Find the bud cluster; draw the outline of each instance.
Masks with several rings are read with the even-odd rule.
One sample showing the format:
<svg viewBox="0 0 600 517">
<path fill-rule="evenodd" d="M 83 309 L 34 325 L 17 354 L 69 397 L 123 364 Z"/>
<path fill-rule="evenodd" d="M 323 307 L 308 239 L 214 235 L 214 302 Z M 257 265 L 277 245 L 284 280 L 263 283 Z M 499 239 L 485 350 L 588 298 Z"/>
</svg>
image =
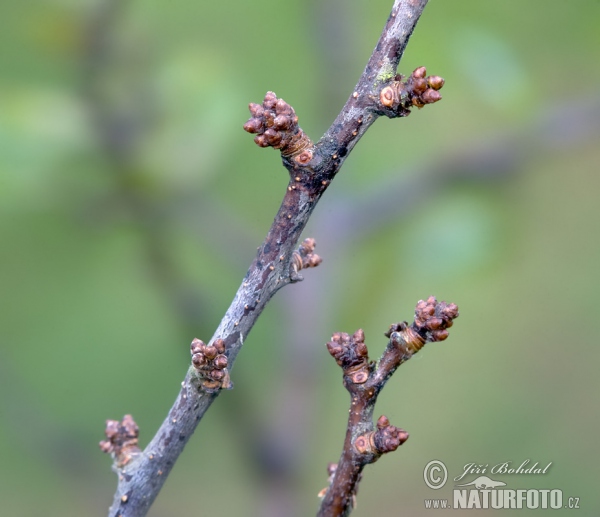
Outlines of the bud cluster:
<svg viewBox="0 0 600 517">
<path fill-rule="evenodd" d="M 313 252 L 316 246 L 316 242 L 314 238 L 306 238 L 302 243 L 297 250 L 293 252 L 290 270 L 290 278 L 293 282 L 302 280 L 301 274 L 299 276 L 299 271 L 303 269 L 316 267 L 322 262 L 322 258 L 317 254 Z"/>
<path fill-rule="evenodd" d="M 231 382 L 227 368 L 228 364 L 228 359 L 225 353 L 226 347 L 223 339 L 216 339 L 212 345 L 207 345 L 199 339 L 195 338 L 191 344 L 192 364 L 202 379 L 202 385 L 205 390 L 210 391 L 216 391 L 220 389 L 227 389 L 231 388 Z"/>
<path fill-rule="evenodd" d="M 412 327 L 427 341 L 432 342 L 445 340 L 448 336 L 448 330 L 453 324 L 453 320 L 459 316 L 458 306 L 452 303 L 449 304 L 444 301 L 438 303 L 435 297 L 431 296 L 425 301 L 421 300 L 417 303 L 415 311 L 415 319 Z"/>
<path fill-rule="evenodd" d="M 438 76 L 426 76 L 426 67 L 419 67 L 413 71 L 411 75 L 404 82 L 401 76 L 397 76 L 397 80 L 393 81 L 382 89 L 380 93 L 380 102 L 383 107 L 393 111 L 396 116 L 407 116 L 410 112 L 411 107 L 421 108 L 427 104 L 432 104 L 442 99 L 439 91 L 444 85 L 444 79 Z"/>
<path fill-rule="evenodd" d="M 405 430 L 392 426 L 386 416 L 381 416 L 378 420 L 376 425 L 377 429 L 357 437 L 354 443 L 356 450 L 362 454 L 371 454 L 375 455 L 374 462 L 380 455 L 394 451 L 408 439 L 409 435 Z"/>
<path fill-rule="evenodd" d="M 139 428 L 131 415 L 125 415 L 121 421 L 111 420 L 106 420 L 105 435 L 107 439 L 100 442 L 99 445 L 102 451 L 110 454 L 116 459 L 118 468 L 124 466 L 132 459 L 133 455 L 140 452 L 138 445 Z"/>
<path fill-rule="evenodd" d="M 342 369 L 345 376 L 349 377 L 352 382 L 356 384 L 362 384 L 366 382 L 369 376 L 370 368 L 367 345 L 364 342 L 364 331 L 360 328 L 351 337 L 346 333 L 334 333 L 330 342 L 326 343 L 327 349 Z"/>
<path fill-rule="evenodd" d="M 252 116 L 243 127 L 245 131 L 258 135 L 253 139 L 259 147 L 271 147 L 281 150 L 282 156 L 288 158 L 292 157 L 300 164 L 307 164 L 312 158 L 312 142 L 298 125 L 298 118 L 292 106 L 276 96 L 274 92 L 268 91 L 262 104 L 249 103 L 249 109 Z"/>
</svg>

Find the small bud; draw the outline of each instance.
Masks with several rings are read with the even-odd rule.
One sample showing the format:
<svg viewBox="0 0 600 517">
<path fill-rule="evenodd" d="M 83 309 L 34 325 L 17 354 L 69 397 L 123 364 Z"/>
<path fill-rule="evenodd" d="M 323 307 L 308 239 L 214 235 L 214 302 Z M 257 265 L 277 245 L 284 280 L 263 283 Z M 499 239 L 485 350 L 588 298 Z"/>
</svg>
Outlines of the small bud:
<svg viewBox="0 0 600 517">
<path fill-rule="evenodd" d="M 427 84 L 425 80 L 426 79 L 418 78 L 413 81 L 412 89 L 415 94 L 420 95 L 427 90 Z"/>
<path fill-rule="evenodd" d="M 368 350 L 366 344 L 362 341 L 358 341 L 360 342 L 357 342 L 356 350 L 357 354 L 358 355 L 362 357 L 368 356 Z"/>
<path fill-rule="evenodd" d="M 199 353 L 205 345 L 204 342 L 196 338 L 194 338 L 190 345 L 191 353 L 194 354 Z"/>
<path fill-rule="evenodd" d="M 271 110 L 275 108 L 277 101 L 277 97 L 275 93 L 271 91 L 268 91 L 265 96 L 263 103 L 263 107 L 269 110 Z"/>
<path fill-rule="evenodd" d="M 264 110 L 262 106 L 258 104 L 254 103 L 250 103 L 249 105 L 249 109 L 253 117 L 259 118 L 263 116 Z"/>
<path fill-rule="evenodd" d="M 206 357 L 202 354 L 196 354 L 192 356 L 192 363 L 197 369 L 206 364 Z"/>
<path fill-rule="evenodd" d="M 358 343 L 364 343 L 365 335 L 363 329 L 358 329 L 353 335 L 353 339 Z"/>
<path fill-rule="evenodd" d="M 435 341 L 441 341 L 445 340 L 449 336 L 449 332 L 446 330 L 436 330 L 432 332 L 432 337 L 433 337 Z"/>
<path fill-rule="evenodd" d="M 219 338 L 214 341 L 213 345 L 217 350 L 218 354 L 222 354 L 225 352 L 226 348 L 225 342 L 223 339 Z"/>
<path fill-rule="evenodd" d="M 441 318 L 432 318 L 428 320 L 427 325 L 430 329 L 435 330 L 440 329 L 444 324 L 444 320 Z"/>
<path fill-rule="evenodd" d="M 215 368 L 219 369 L 220 370 L 226 368 L 228 364 L 228 360 L 226 356 L 224 355 L 220 355 L 215 358 L 214 362 Z"/>
<path fill-rule="evenodd" d="M 278 130 L 288 130 L 293 124 L 292 119 L 288 116 L 283 115 L 279 115 L 274 119 L 273 123 L 273 127 Z"/>
<path fill-rule="evenodd" d="M 413 71 L 412 76 L 416 78 L 425 78 L 426 74 L 426 67 L 422 66 L 423 67 L 419 67 Z"/>
<path fill-rule="evenodd" d="M 266 140 L 264 136 L 265 135 L 258 135 L 254 138 L 254 142 L 260 147 L 264 147 L 262 148 L 269 147 L 269 145 Z"/>
<path fill-rule="evenodd" d="M 264 133 L 265 140 L 270 146 L 275 147 L 281 143 L 282 137 L 281 133 L 272 128 L 268 128 Z"/>
<path fill-rule="evenodd" d="M 294 112 L 292 107 L 282 99 L 278 99 L 276 104 L 275 107 L 275 111 L 276 115 L 292 115 Z"/>
<path fill-rule="evenodd" d="M 211 378 L 215 380 L 215 381 L 219 381 L 222 380 L 224 376 L 224 372 L 221 370 L 211 370 L 209 374 Z"/>
<path fill-rule="evenodd" d="M 263 128 L 263 124 L 261 119 L 255 118 L 251 118 L 244 124 L 243 128 L 246 132 L 251 133 L 256 133 L 260 132 Z"/>
<path fill-rule="evenodd" d="M 427 84 L 432 88 L 435 90 L 440 90 L 443 86 L 445 82 L 445 81 L 442 77 L 438 76 L 429 76 L 427 79 Z"/>
<path fill-rule="evenodd" d="M 389 419 L 384 415 L 382 415 L 378 420 L 376 426 L 377 424 L 377 428 L 380 429 L 387 427 L 390 425 Z"/>
<path fill-rule="evenodd" d="M 421 96 L 422 100 L 427 104 L 429 104 L 437 102 L 442 98 L 439 92 L 431 88 L 428 88 Z"/>
<path fill-rule="evenodd" d="M 205 347 L 204 355 L 208 358 L 206 359 L 213 360 L 217 355 L 217 351 L 215 346 L 210 345 Z"/>
</svg>

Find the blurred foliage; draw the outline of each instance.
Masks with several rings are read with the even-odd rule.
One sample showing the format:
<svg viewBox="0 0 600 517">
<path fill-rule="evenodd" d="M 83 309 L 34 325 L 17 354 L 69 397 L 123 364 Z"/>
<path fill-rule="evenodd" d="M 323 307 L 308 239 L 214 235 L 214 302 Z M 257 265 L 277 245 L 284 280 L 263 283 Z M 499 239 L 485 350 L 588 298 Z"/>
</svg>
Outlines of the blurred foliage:
<svg viewBox="0 0 600 517">
<path fill-rule="evenodd" d="M 389 323 L 409 318 L 416 301 L 431 294 L 457 303 L 462 310 L 448 343 L 429 346 L 395 375 L 376 410 L 412 434 L 405 447 L 366 470 L 354 515 L 422 515 L 424 498 L 439 497 L 422 483 L 425 463 L 438 458 L 458 473 L 464 464 L 531 460 L 554 465 L 545 477 L 511 476 L 510 488 L 554 487 L 580 499 L 585 516 L 600 512 L 595 483 L 599 351 L 593 309 L 600 285 L 599 125 L 588 114 L 599 112 L 600 1 L 431 1 L 410 42 L 400 72 L 422 65 L 446 78 L 443 102 L 402 120 L 381 120 L 366 134 L 316 211 L 306 234 L 316 238 L 325 263 L 277 296 L 256 325 L 232 374 L 237 388 L 219 398 L 183 454 L 150 515 L 313 515 L 318 492 L 326 483 L 326 464 L 340 453 L 348 404 L 338 370 L 322 345 L 333 332 L 364 328 L 373 358 L 379 355 Z M 248 116 L 246 106 L 271 88 L 295 107 L 304 130 L 318 138 L 344 103 L 375 44 L 392 2 L 275 2 L 264 0 L 244 3 L 29 0 L 0 6 L 0 455 L 0 514 L 15 516 L 103 515 L 110 501 L 116 480 L 98 447 L 105 419 L 133 413 L 145 444 L 165 416 L 187 367 L 190 339 L 211 337 L 272 219 L 287 181 L 276 153 L 258 149 L 240 128 Z M 418 184 L 427 169 L 429 182 L 415 192 L 410 210 L 389 202 L 389 216 L 366 233 L 343 223 L 340 212 L 368 221 L 373 213 L 353 213 L 353 203 L 374 193 L 378 185 Z M 482 151 L 497 148 L 513 164 L 497 171 L 485 155 L 471 174 L 443 175 L 446 164 Z M 278 501 L 296 504 L 277 514 Z"/>
</svg>

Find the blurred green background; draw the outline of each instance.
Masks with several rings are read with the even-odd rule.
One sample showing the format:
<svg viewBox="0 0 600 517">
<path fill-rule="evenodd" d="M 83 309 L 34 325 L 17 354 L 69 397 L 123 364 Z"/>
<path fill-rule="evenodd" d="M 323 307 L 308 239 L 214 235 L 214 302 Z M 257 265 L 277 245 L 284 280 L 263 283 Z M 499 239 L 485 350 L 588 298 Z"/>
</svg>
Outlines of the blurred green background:
<svg viewBox="0 0 600 517">
<path fill-rule="evenodd" d="M 376 411 L 410 432 L 408 444 L 366 469 L 354 515 L 430 515 L 422 500 L 449 497 L 452 489 L 433 491 L 423 483 L 423 468 L 432 459 L 444 460 L 452 477 L 467 463 L 554 462 L 546 476 L 500 476 L 509 488 L 558 488 L 580 499 L 581 515 L 599 514 L 597 429 L 600 424 L 596 299 L 600 284 L 600 95 L 600 4 L 599 0 L 430 1 L 399 67 L 404 74 L 421 65 L 446 78 L 442 102 L 401 120 L 380 120 L 363 138 L 315 212 L 305 235 L 315 237 L 324 263 L 275 297 L 246 341 L 232 374 L 236 389 L 221 395 L 197 430 L 152 509 L 150 516 L 302 516 L 316 513 L 318 492 L 327 482 L 326 464 L 340 455 L 349 400 L 339 370 L 323 346 L 333 332 L 364 328 L 372 357 L 378 357 L 385 344 L 383 333 L 391 323 L 410 318 L 416 301 L 432 294 L 458 304 L 462 313 L 446 343 L 431 344 L 397 372 L 384 391 Z M 134 414 L 144 446 L 165 417 L 189 363 L 189 343 L 193 337 L 209 339 L 232 298 L 279 205 L 288 178 L 275 151 L 259 149 L 241 127 L 248 117 L 247 106 L 272 89 L 295 107 L 304 130 L 318 139 L 351 93 L 389 13 L 391 1 L 245 2 L 27 0 L 1 4 L 0 19 L 0 515 L 15 516 L 104 516 L 116 483 L 109 459 L 98 450 L 106 419 Z"/>
</svg>

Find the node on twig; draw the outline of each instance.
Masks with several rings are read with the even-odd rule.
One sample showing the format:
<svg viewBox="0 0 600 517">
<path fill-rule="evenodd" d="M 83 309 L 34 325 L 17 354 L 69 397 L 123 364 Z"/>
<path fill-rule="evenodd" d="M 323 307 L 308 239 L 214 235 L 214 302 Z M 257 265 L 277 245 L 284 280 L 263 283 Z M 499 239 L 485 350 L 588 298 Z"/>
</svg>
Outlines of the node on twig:
<svg viewBox="0 0 600 517">
<path fill-rule="evenodd" d="M 434 296 L 430 296 L 426 301 L 420 300 L 417 304 L 415 310 L 415 317 L 413 322 L 410 326 L 405 322 L 393 324 L 385 335 L 390 338 L 390 342 L 403 347 L 407 347 L 407 352 L 411 355 L 417 352 L 428 342 L 436 342 L 445 340 L 449 334 L 447 329 L 453 325 L 453 320 L 459 316 L 458 305 L 451 303 L 449 304 L 444 301 L 438 302 Z"/>
<path fill-rule="evenodd" d="M 372 419 L 373 411 L 379 394 L 398 367 L 409 359 L 423 347 L 426 342 L 441 341 L 448 337 L 448 329 L 459 314 L 457 305 L 438 301 L 432 296 L 425 301 L 421 300 L 416 304 L 414 321 L 410 326 L 405 322 L 393 324 L 385 335 L 390 339 L 379 361 L 375 363 L 369 361 L 364 332 L 360 329 L 351 336 L 345 333 L 335 333 L 326 347 L 344 372 L 344 387 L 352 394 L 343 452 L 335 468 L 329 467 L 330 475 L 329 485 L 318 494 L 322 499 L 319 516 L 347 515 L 356 504 L 356 494 L 363 469 L 366 465 L 377 461 L 382 455 L 395 450 L 410 437 L 405 430 L 391 425 L 386 416 L 381 416 L 374 426 Z"/>
<path fill-rule="evenodd" d="M 106 453 L 110 453 L 115 461 L 115 465 L 120 468 L 129 463 L 135 456 L 141 452 L 138 443 L 139 428 L 131 415 L 125 415 L 121 421 L 111 420 L 106 420 L 105 435 L 107 439 L 100 442 L 99 445 L 102 451 Z"/>
<path fill-rule="evenodd" d="M 426 76 L 426 67 L 419 67 L 413 71 L 411 75 L 404 81 L 403 76 L 399 75 L 392 81 L 383 87 L 380 92 L 379 101 L 382 113 L 389 117 L 399 117 L 408 116 L 412 107 L 422 108 L 427 104 L 431 104 L 437 102 L 442 98 L 438 90 L 442 88 L 444 84 L 444 79 L 438 76 Z"/>
<path fill-rule="evenodd" d="M 409 435 L 405 430 L 391 425 L 387 417 L 383 415 L 377 421 L 376 429 L 362 435 L 358 436 L 354 442 L 355 449 L 361 454 L 369 456 L 369 463 L 373 463 L 383 454 L 394 451 L 408 439 Z"/>
<path fill-rule="evenodd" d="M 331 341 L 326 344 L 328 351 L 334 358 L 343 371 L 344 376 L 349 378 L 355 384 L 362 384 L 366 382 L 369 376 L 371 366 L 369 362 L 367 345 L 364 342 L 364 331 L 360 328 L 351 337 L 346 333 L 336 333 L 332 335 Z"/>
<path fill-rule="evenodd" d="M 259 147 L 272 147 L 280 150 L 283 157 L 292 159 L 301 166 L 307 164 L 313 158 L 313 143 L 298 124 L 298 118 L 292 106 L 287 103 L 273 92 L 268 91 L 262 104 L 249 103 L 249 109 L 252 115 L 244 126 L 244 131 L 258 135 L 253 139 Z"/>
<path fill-rule="evenodd" d="M 292 253 L 292 260 L 290 264 L 290 280 L 293 282 L 301 281 L 303 278 L 299 271 L 303 269 L 316 267 L 322 262 L 322 258 L 314 252 L 316 246 L 316 242 L 314 238 L 306 238 L 299 247 L 299 248 Z"/>
<path fill-rule="evenodd" d="M 190 348 L 192 356 L 192 364 L 198 375 L 202 380 L 202 385 L 203 389 L 209 392 L 215 392 L 221 389 L 230 389 L 232 385 L 227 367 L 228 365 L 228 359 L 225 353 L 225 343 L 223 339 L 216 339 L 212 345 L 207 345 L 199 339 L 194 338 L 191 344 Z"/>
</svg>

